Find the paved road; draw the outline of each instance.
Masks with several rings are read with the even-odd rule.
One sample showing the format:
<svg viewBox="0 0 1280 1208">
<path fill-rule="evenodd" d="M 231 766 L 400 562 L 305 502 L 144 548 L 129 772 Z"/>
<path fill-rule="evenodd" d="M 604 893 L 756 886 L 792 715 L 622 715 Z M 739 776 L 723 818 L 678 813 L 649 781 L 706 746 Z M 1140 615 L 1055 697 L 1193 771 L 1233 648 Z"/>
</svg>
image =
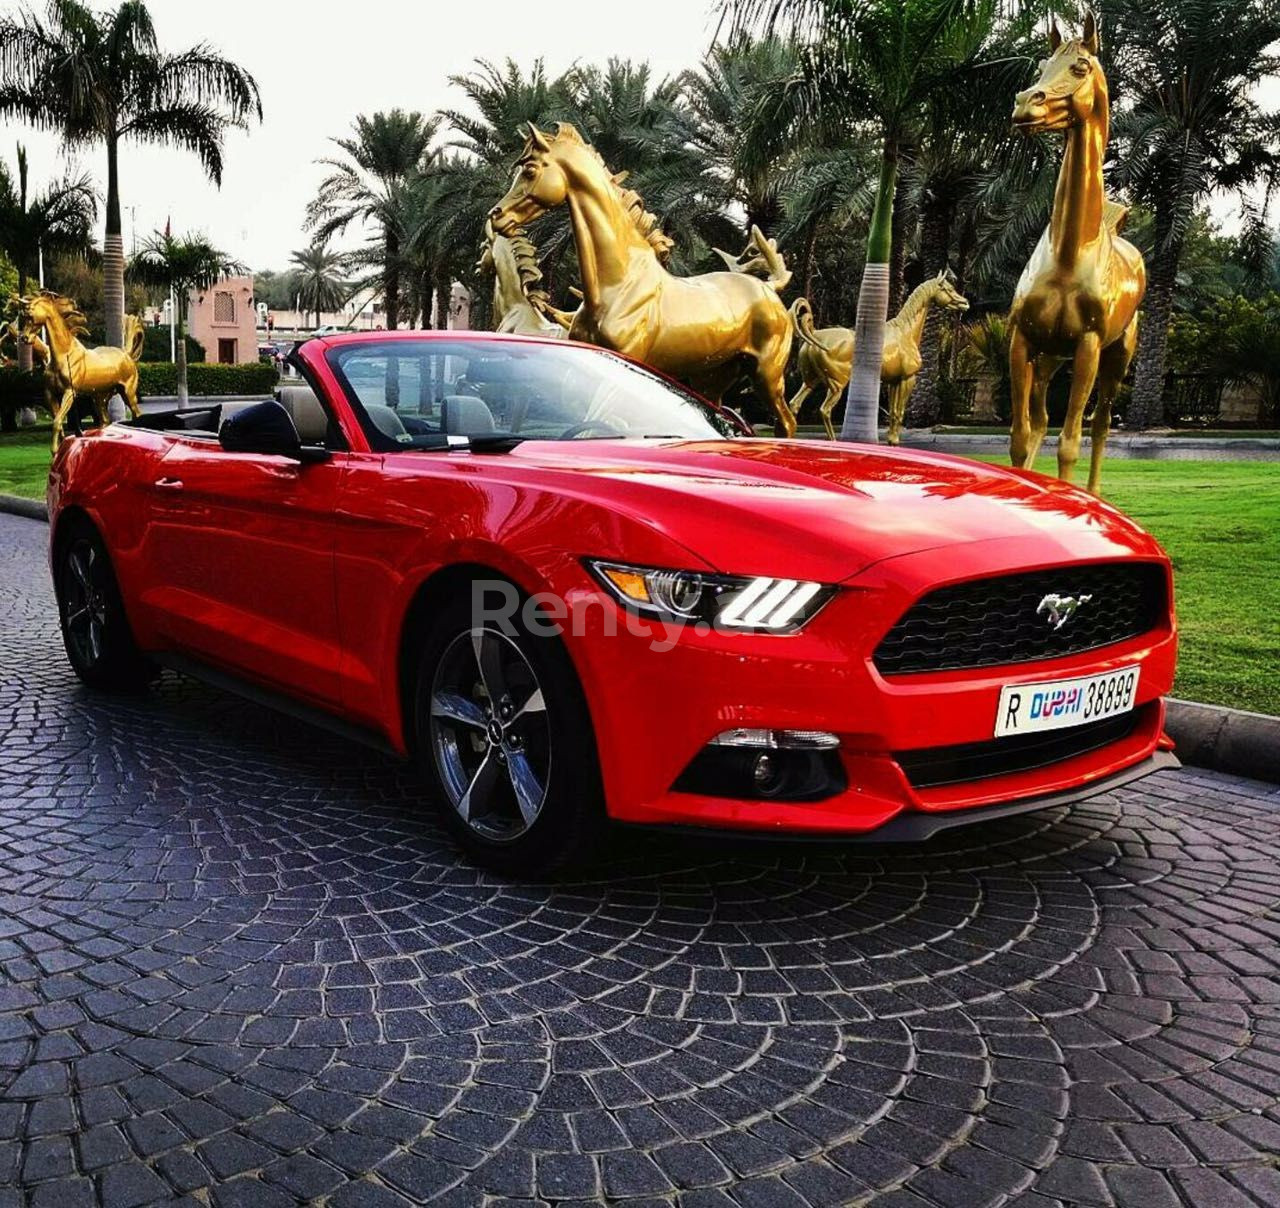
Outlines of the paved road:
<svg viewBox="0 0 1280 1208">
<path fill-rule="evenodd" d="M 0 515 L 0 1190 L 0 1205 L 136 1204 L 180 1198 L 219 1205 L 442 1203 L 476 1205 L 616 1201 L 707 1208 L 837 1205 L 1209 1205 L 1280 1204 L 1280 792 L 1209 774 L 1170 773 L 1076 809 L 1008 822 L 914 849 L 745 848 L 641 838 L 584 880 L 554 885 L 509 883 L 459 864 L 400 767 L 302 726 L 171 677 L 144 699 L 104 700 L 81 691 L 61 660 L 43 563 L 44 526 Z"/>
</svg>

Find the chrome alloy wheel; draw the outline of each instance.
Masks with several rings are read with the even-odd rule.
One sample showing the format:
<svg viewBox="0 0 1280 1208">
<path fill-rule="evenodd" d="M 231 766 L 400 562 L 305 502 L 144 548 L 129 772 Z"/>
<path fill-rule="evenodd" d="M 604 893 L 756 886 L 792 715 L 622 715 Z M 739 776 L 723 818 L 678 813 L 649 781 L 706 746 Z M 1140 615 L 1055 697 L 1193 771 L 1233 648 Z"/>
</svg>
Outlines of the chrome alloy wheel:
<svg viewBox="0 0 1280 1208">
<path fill-rule="evenodd" d="M 551 762 L 551 743 L 544 695 L 534 669 L 516 642 L 493 628 L 476 628 L 459 633 L 446 647 L 435 669 L 430 698 L 430 738 L 436 765 L 454 809 L 472 831 L 490 841 L 512 840 L 525 833 L 537 820 L 545 802 Z"/>
<path fill-rule="evenodd" d="M 86 668 L 94 668 L 103 657 L 109 602 L 106 566 L 94 543 L 85 539 L 78 539 L 67 553 L 62 586 L 63 620 L 69 642 L 78 661 Z"/>
</svg>

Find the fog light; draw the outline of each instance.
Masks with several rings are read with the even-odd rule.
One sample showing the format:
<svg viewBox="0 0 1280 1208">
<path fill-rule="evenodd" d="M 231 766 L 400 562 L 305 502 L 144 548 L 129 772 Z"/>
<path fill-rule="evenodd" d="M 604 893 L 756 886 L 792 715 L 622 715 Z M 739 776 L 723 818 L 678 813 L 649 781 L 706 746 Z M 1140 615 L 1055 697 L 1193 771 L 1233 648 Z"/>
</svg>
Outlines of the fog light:
<svg viewBox="0 0 1280 1208">
<path fill-rule="evenodd" d="M 838 748 L 840 744 L 838 736 L 833 733 L 816 730 L 777 730 L 753 728 L 740 728 L 725 731 L 715 737 L 710 745 L 743 748 L 789 750 L 828 750 Z"/>
<path fill-rule="evenodd" d="M 837 795 L 847 789 L 847 778 L 838 752 L 832 748 L 747 745 L 743 743 L 712 742 L 700 751 L 673 784 L 675 791 L 740 800 L 817 801 Z M 758 735 L 771 735 L 771 731 L 754 731 Z"/>
</svg>

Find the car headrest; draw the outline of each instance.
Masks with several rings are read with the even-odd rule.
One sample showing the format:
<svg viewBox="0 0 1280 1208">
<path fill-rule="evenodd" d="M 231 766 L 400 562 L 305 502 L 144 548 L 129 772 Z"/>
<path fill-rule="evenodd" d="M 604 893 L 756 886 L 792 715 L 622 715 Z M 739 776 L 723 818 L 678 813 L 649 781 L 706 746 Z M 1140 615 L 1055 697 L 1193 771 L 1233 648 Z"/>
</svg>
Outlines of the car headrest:
<svg viewBox="0 0 1280 1208">
<path fill-rule="evenodd" d="M 441 428 L 446 434 L 465 435 L 479 435 L 494 432 L 496 428 L 493 413 L 483 399 L 473 395 L 448 395 L 443 398 L 441 406 Z"/>
<path fill-rule="evenodd" d="M 278 392 L 278 400 L 289 414 L 297 430 L 301 443 L 306 445 L 325 444 L 328 434 L 328 418 L 320 402 L 310 387 L 303 385 L 281 386 Z"/>
<path fill-rule="evenodd" d="M 388 406 L 375 404 L 365 404 L 365 409 L 370 419 L 380 432 L 389 437 L 395 439 L 406 433 L 405 425 L 395 410 Z"/>
</svg>

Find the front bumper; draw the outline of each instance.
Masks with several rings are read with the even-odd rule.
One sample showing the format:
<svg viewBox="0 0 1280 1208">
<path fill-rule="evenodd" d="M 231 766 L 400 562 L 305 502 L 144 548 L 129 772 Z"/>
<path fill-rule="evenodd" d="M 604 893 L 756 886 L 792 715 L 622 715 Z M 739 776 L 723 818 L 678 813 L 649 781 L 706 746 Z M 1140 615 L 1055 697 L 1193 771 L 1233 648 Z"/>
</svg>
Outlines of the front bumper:
<svg viewBox="0 0 1280 1208">
<path fill-rule="evenodd" d="M 1130 641 L 1071 656 L 1010 666 L 892 677 L 878 674 L 871 653 L 911 600 L 938 581 L 938 558 L 918 553 L 884 563 L 857 578 L 799 634 L 790 637 L 716 633 L 680 636 L 668 650 L 656 650 L 652 643 L 678 631 L 635 632 L 619 609 L 613 627 L 593 625 L 570 642 L 595 723 L 609 815 L 620 822 L 818 835 L 920 835 L 988 815 L 995 807 L 1035 808 L 1100 792 L 1168 750 L 1162 700 L 1172 687 L 1177 641 L 1173 619 Z M 914 786 L 894 754 L 990 741 L 1002 687 L 1098 673 L 1132 665 L 1141 667 L 1133 730 L 1113 743 L 1044 767 L 925 788 Z M 713 796 L 675 791 L 672 787 L 696 755 L 721 731 L 738 728 L 826 730 L 840 736 L 839 754 L 849 788 L 823 800 L 798 802 Z M 1026 549 L 984 542 L 982 565 L 965 568 L 964 578 L 1032 569 Z"/>
</svg>

